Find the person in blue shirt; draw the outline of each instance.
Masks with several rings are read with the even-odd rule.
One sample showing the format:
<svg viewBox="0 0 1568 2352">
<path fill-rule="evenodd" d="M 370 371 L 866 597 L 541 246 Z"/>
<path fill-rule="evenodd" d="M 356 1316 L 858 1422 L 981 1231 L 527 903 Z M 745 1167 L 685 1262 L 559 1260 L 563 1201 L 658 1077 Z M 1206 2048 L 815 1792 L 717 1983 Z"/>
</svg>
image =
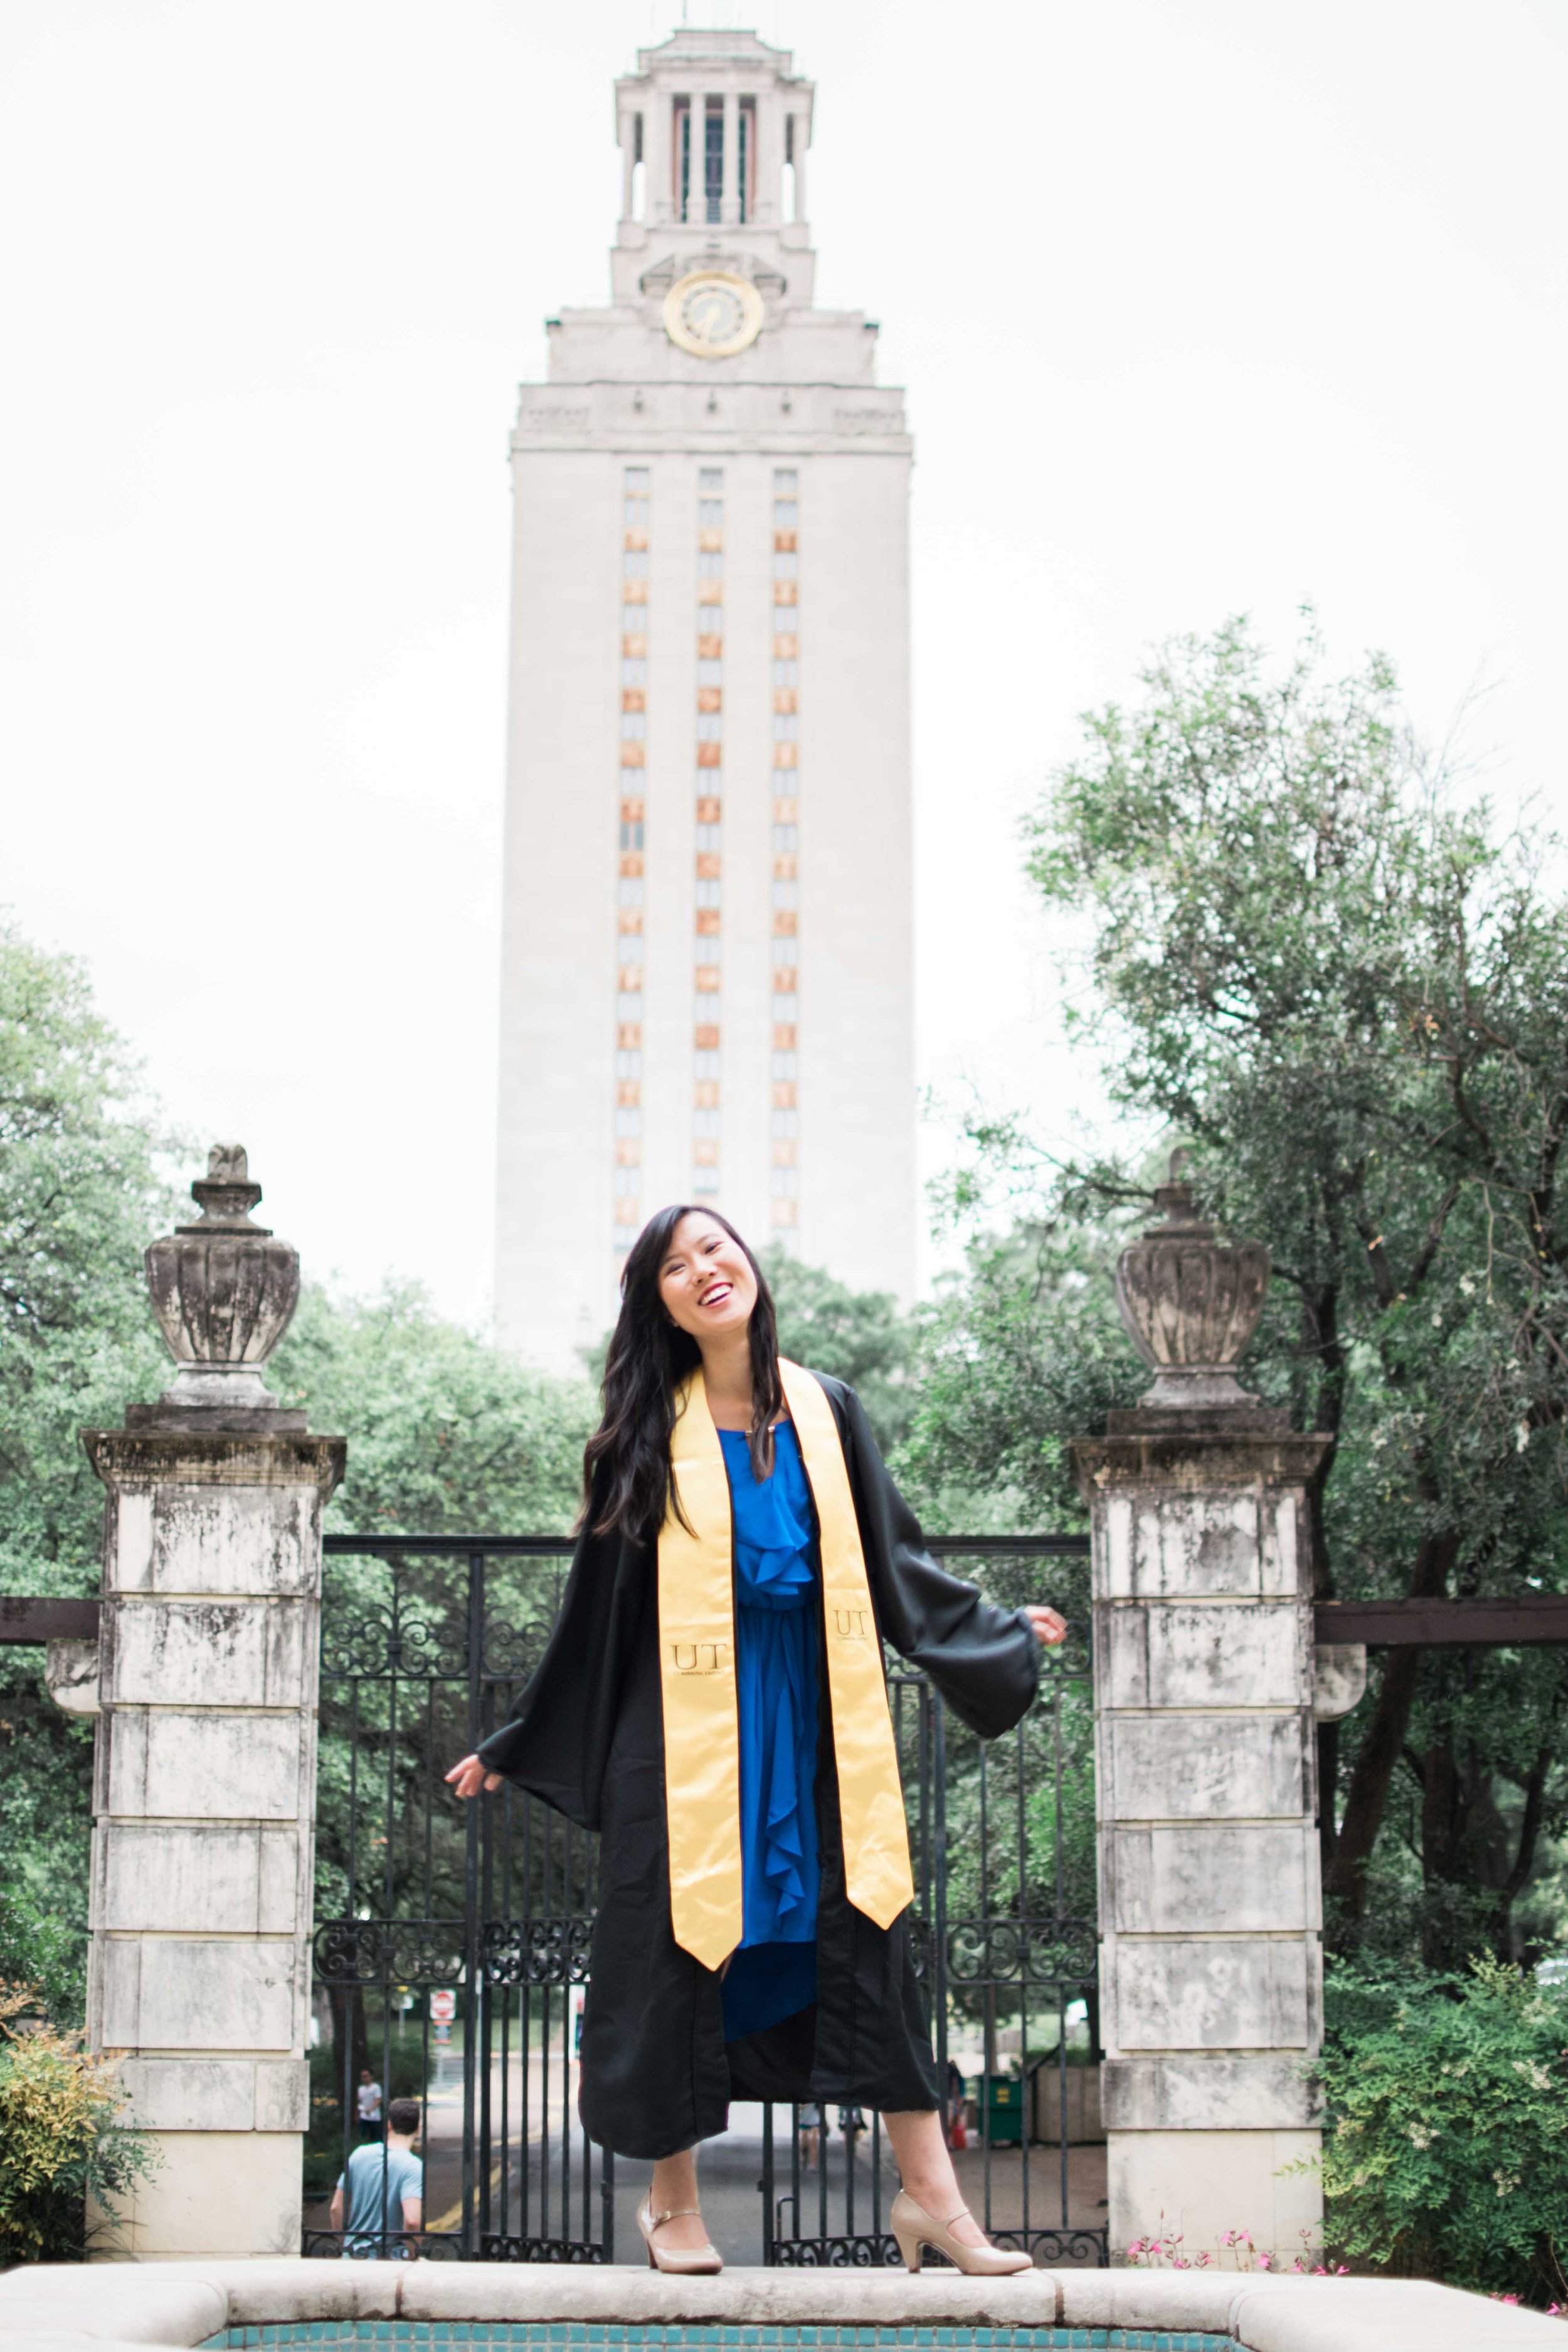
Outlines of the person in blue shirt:
<svg viewBox="0 0 1568 2352">
<path fill-rule="evenodd" d="M 422 2123 L 417 2101 L 401 2096 L 389 2104 L 385 2141 L 365 2142 L 353 2149 L 337 2184 L 330 2210 L 333 2231 L 345 2231 L 342 2258 L 407 2258 L 411 2251 L 399 2233 L 420 2231 L 423 2222 L 423 2166 L 413 2151 Z"/>
<path fill-rule="evenodd" d="M 925 1989 L 916 1971 L 910 1858 L 882 1644 L 910 1664 L 970 1729 L 993 1738 L 1017 1724 L 1035 1696 L 1040 1646 L 1064 1639 L 1066 1622 L 1047 1605 L 997 1609 L 930 1558 L 851 1388 L 780 1358 L 773 1303 L 753 1252 L 718 1212 L 677 1202 L 651 1217 L 628 1254 L 604 1381 L 604 1417 L 586 1451 L 584 1513 L 560 1614 L 543 1658 L 505 1723 L 447 1774 L 464 1800 L 512 1782 L 601 1836 L 600 1888 L 582 2042 L 580 2116 L 590 2139 L 655 2167 L 637 2221 L 654 2268 L 689 2274 L 721 2268 L 698 2210 L 695 2147 L 724 2128 L 731 2099 L 798 2105 L 879 2111 L 904 2183 L 889 2221 L 911 2268 L 930 2245 L 977 2276 L 1030 2268 L 1027 2252 L 993 2247 L 963 2204 L 943 2137 Z"/>
</svg>

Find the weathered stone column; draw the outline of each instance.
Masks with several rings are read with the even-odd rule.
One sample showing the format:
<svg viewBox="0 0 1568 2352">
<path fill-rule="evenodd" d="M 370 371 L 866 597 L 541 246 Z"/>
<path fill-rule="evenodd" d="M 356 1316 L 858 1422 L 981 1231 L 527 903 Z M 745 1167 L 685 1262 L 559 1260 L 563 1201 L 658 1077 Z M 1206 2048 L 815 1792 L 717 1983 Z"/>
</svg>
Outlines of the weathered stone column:
<svg viewBox="0 0 1568 2352">
<path fill-rule="evenodd" d="M 83 1433 L 106 1490 L 88 2031 L 93 2049 L 122 2053 L 132 2120 L 154 2135 L 162 2162 L 129 2206 L 113 2251 L 138 2260 L 297 2252 L 300 2244 L 301 2150 L 308 2117 L 307 2034 L 312 1891 L 321 1509 L 343 1471 L 344 1441 L 307 1434 L 304 1412 L 280 1412 L 257 1370 L 286 1328 L 299 1292 L 297 1255 L 249 1220 L 261 1189 L 248 1181 L 243 1150 L 217 1147 L 194 1192 L 204 1215 L 147 1252 L 153 1305 L 181 1370 L 156 1404 L 130 1407 L 124 1429 Z"/>
<path fill-rule="evenodd" d="M 1173 1165 L 1173 1181 L 1155 1195 L 1167 1221 L 1122 1255 L 1117 1292 L 1130 1336 L 1160 1376 L 1137 1408 L 1110 1414 L 1106 1436 L 1074 1445 L 1075 1469 L 1091 1512 L 1096 1686 L 1103 2114 L 1108 2127 L 1110 2245 L 1116 2263 L 1133 2239 L 1180 2232 L 1185 2255 L 1219 2251 L 1223 2232 L 1245 2229 L 1257 2247 L 1293 2258 L 1321 2219 L 1317 2177 L 1280 2169 L 1319 2151 L 1316 2095 L 1301 2075 L 1321 2038 L 1321 1954 L 1315 1792 L 1311 1590 L 1304 1522 L 1305 1490 L 1326 1441 L 1289 1431 L 1287 1415 L 1244 1394 L 1233 1371 L 1260 1314 L 1269 1270 L 1265 1250 L 1219 1245 Z"/>
</svg>

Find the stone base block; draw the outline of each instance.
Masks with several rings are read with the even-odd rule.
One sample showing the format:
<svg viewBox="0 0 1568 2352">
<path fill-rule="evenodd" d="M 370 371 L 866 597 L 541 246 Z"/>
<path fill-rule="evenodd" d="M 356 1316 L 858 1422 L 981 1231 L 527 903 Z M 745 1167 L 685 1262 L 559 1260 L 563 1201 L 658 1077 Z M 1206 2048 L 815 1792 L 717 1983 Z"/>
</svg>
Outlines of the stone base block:
<svg viewBox="0 0 1568 2352">
<path fill-rule="evenodd" d="M 100 2229 L 94 2259 L 144 2262 L 298 2254 L 300 2245 L 302 2137 L 295 2132 L 159 2132 L 153 2141 L 161 2161 L 150 2179 L 141 2181 L 121 2206 L 117 2224 Z"/>
<path fill-rule="evenodd" d="M 1321 2242 L 1322 2190 L 1317 2171 L 1282 2175 L 1283 2168 L 1321 2154 L 1321 2134 L 1314 2130 L 1185 2130 L 1112 2131 L 1108 2134 L 1109 2221 L 1111 2262 L 1124 2264 L 1132 2240 L 1180 2234 L 1180 2252 L 1190 2261 L 1205 2252 L 1224 2265 L 1234 2262 L 1221 2242 L 1227 2232 L 1247 2231 L 1255 2250 L 1289 2263 L 1308 2245 Z"/>
<path fill-rule="evenodd" d="M 1255 2132 L 1310 2128 L 1321 2120 L 1321 2092 L 1307 2079 L 1300 2054 L 1277 2055 L 1175 2053 L 1108 2060 L 1101 2066 L 1101 2104 L 1108 2127 L 1129 2132 L 1245 2130 Z"/>
<path fill-rule="evenodd" d="M 276 2132 L 304 2134 L 309 2123 L 309 2072 L 306 2061 L 275 2061 L 150 2058 L 126 2060 L 121 2065 L 120 2081 L 131 2102 L 124 2121 L 139 2129 L 172 2134 Z"/>
</svg>

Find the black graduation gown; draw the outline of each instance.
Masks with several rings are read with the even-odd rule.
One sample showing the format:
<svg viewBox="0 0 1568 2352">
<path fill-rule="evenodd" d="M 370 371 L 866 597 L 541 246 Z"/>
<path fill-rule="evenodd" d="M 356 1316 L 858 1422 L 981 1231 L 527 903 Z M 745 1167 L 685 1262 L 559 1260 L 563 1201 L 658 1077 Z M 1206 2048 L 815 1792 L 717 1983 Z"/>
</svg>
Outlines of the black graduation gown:
<svg viewBox="0 0 1568 2352">
<path fill-rule="evenodd" d="M 743 2041 L 725 2043 L 720 1978 L 674 1942 L 671 1924 L 658 1642 L 657 1547 L 584 1533 L 578 1543 L 557 1623 L 541 1664 L 504 1724 L 479 1749 L 485 1763 L 585 1829 L 602 1832 L 600 1888 L 582 2035 L 581 2116 L 590 2138 L 627 2157 L 661 2158 L 725 2129 L 729 2099 L 822 2100 L 885 2110 L 934 2109 L 940 2103 L 926 2006 L 913 1969 L 908 1911 L 883 1931 L 847 1901 L 826 1679 L 816 1793 L 820 1847 L 817 2000 L 812 2008 Z M 843 1445 L 879 1633 L 897 1653 L 924 1672 L 946 1703 L 983 1738 L 1011 1729 L 1032 1701 L 1038 1676 L 1038 1643 L 1023 1613 L 994 1608 L 926 1553 L 916 1520 L 888 1475 L 854 1390 L 822 1375 Z"/>
</svg>

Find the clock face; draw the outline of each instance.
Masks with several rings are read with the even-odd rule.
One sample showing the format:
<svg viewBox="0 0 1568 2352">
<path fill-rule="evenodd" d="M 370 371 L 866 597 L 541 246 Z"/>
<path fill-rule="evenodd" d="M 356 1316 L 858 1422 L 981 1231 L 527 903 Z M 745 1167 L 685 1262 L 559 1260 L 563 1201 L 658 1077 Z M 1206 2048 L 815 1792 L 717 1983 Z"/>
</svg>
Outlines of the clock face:
<svg viewBox="0 0 1568 2352">
<path fill-rule="evenodd" d="M 759 334 L 763 318 L 763 299 L 750 281 L 731 271 L 707 270 L 689 274 L 673 284 L 664 302 L 664 320 L 668 335 L 678 346 L 697 357 L 714 359 L 731 356 L 746 348 Z"/>
</svg>

